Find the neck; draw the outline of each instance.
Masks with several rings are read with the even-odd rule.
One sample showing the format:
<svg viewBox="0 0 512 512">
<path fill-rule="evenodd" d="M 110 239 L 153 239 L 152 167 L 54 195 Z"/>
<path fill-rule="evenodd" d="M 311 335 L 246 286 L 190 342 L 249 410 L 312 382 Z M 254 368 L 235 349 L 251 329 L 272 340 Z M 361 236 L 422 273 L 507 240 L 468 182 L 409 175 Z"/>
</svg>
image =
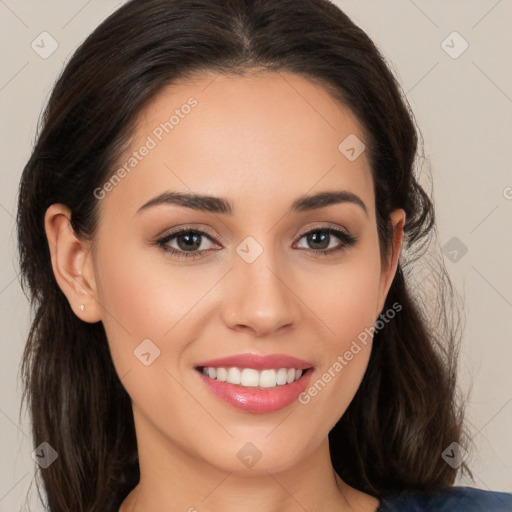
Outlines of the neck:
<svg viewBox="0 0 512 512">
<path fill-rule="evenodd" d="M 139 483 L 122 504 L 119 512 L 147 512 L 161 510 L 191 512 L 212 512 L 221 510 L 225 512 L 259 512 L 263 510 L 270 512 L 288 512 L 297 511 L 299 507 L 305 510 L 351 512 L 376 512 L 378 500 L 345 484 L 335 472 L 331 463 L 327 438 L 305 458 L 290 467 L 278 471 L 258 470 L 258 463 L 249 470 L 241 465 L 241 471 L 227 471 L 185 451 L 178 445 L 158 437 L 154 431 L 149 435 L 141 435 L 138 440 L 140 471 L 141 477 Z"/>
</svg>

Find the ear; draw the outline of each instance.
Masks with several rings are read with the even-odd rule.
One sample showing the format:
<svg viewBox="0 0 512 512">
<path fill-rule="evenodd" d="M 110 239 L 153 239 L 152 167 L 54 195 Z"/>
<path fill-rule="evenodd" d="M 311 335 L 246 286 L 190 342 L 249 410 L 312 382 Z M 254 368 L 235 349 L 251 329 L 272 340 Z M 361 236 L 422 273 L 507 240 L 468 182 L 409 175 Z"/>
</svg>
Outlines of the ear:
<svg viewBox="0 0 512 512">
<path fill-rule="evenodd" d="M 68 207 L 62 204 L 53 204 L 47 210 L 45 216 L 45 229 L 50 251 L 53 271 L 58 285 L 67 298 L 72 309 L 79 318 L 90 323 L 101 321 L 101 312 L 99 304 L 90 248 L 90 244 L 78 239 L 70 223 L 71 213 Z M 83 312 L 80 305 L 84 305 Z"/>
<path fill-rule="evenodd" d="M 385 262 L 382 266 L 380 283 L 379 288 L 379 293 L 378 308 L 376 312 L 376 318 L 380 315 L 384 307 L 384 304 L 392 282 L 396 274 L 403 237 L 403 229 L 407 215 L 403 209 L 397 209 L 390 214 L 390 218 L 392 225 L 392 235 L 391 254 L 387 254 Z"/>
</svg>

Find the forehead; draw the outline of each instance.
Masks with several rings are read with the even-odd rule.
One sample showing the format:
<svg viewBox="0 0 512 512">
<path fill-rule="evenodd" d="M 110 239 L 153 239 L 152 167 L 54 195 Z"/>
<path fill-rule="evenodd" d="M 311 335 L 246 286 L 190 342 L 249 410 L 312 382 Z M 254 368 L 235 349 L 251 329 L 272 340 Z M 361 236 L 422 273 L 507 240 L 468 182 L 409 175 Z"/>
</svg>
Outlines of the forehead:
<svg viewBox="0 0 512 512">
<path fill-rule="evenodd" d="M 204 74 L 171 85 L 158 94 L 139 115 L 130 146 L 114 170 L 124 167 L 123 179 L 102 203 L 121 202 L 123 209 L 134 211 L 150 198 L 168 190 L 174 190 L 230 197 L 235 205 L 240 202 L 247 206 L 261 200 L 291 203 L 296 196 L 315 191 L 344 188 L 363 197 L 370 208 L 373 202 L 373 188 L 370 168 L 364 148 L 365 138 L 359 122 L 348 108 L 338 102 L 322 87 L 301 76 L 283 72 L 265 72 L 243 76 Z M 346 157 L 347 144 L 362 152 L 356 159 Z"/>
</svg>

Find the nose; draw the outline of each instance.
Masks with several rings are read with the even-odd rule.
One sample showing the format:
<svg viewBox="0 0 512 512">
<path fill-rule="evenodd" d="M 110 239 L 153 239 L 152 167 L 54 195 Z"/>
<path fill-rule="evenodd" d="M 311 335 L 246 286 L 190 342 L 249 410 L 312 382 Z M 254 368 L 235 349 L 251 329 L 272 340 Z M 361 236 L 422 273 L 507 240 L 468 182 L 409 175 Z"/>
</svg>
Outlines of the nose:
<svg viewBox="0 0 512 512">
<path fill-rule="evenodd" d="M 249 263 L 237 257 L 234 267 L 227 279 L 223 304 L 222 316 L 225 323 L 231 329 L 242 331 L 249 331 L 253 337 L 266 337 L 285 327 L 291 328 L 297 325 L 300 315 L 299 300 L 293 289 L 293 279 L 289 270 L 285 272 L 280 271 L 275 259 L 270 257 L 270 251 L 264 251 L 255 262 Z"/>
</svg>

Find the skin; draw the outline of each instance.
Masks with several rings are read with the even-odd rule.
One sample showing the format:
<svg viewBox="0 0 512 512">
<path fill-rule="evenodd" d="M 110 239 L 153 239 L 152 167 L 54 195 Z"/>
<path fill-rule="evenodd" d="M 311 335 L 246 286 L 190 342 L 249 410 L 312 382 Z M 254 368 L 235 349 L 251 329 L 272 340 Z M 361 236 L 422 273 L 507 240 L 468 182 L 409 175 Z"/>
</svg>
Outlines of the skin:
<svg viewBox="0 0 512 512">
<path fill-rule="evenodd" d="M 165 89 L 140 115 L 128 155 L 139 148 L 156 127 L 193 95 L 199 103 L 99 204 L 100 222 L 93 244 L 78 240 L 69 225 L 70 213 L 66 205 L 51 205 L 44 219 L 56 279 L 76 314 L 85 322 L 103 321 L 116 370 L 132 400 L 142 479 L 120 508 L 121 512 L 148 510 L 278 512 L 305 511 L 375 511 L 379 501 L 346 485 L 334 471 L 330 461 L 327 435 L 353 399 L 366 369 L 371 348 L 371 341 L 306 405 L 296 402 L 282 410 L 263 414 L 247 413 L 229 406 L 207 390 L 194 368 L 200 361 L 241 353 L 284 353 L 310 361 L 315 368 L 313 384 L 383 312 L 384 301 L 397 268 L 406 212 L 392 211 L 393 251 L 380 258 L 372 177 L 366 151 L 351 162 L 337 148 L 350 133 L 365 141 L 357 119 L 319 86 L 297 75 L 267 72 L 259 75 L 237 76 L 206 75 Z M 136 213 L 143 204 L 166 191 L 191 192 L 226 198 L 235 206 L 234 216 L 198 211 L 175 205 L 162 205 Z M 203 230 L 199 258 L 180 258 L 166 253 L 154 241 L 180 226 Z M 298 196 L 331 190 L 347 190 L 361 197 L 368 211 L 348 202 L 303 212 L 288 213 L 288 208 Z M 344 230 L 359 238 L 355 244 L 333 254 L 314 256 L 318 249 L 303 233 L 328 226 Z M 133 354 L 143 339 L 150 339 L 162 353 L 150 366 L 144 366 Z M 235 250 L 250 235 L 263 247 L 263 254 L 248 264 Z M 242 464 L 236 454 L 249 441 L 263 454 L 251 469 Z M 343 242 L 332 234 L 327 248 L 336 248 Z M 176 238 L 167 245 L 186 252 Z"/>
</svg>

